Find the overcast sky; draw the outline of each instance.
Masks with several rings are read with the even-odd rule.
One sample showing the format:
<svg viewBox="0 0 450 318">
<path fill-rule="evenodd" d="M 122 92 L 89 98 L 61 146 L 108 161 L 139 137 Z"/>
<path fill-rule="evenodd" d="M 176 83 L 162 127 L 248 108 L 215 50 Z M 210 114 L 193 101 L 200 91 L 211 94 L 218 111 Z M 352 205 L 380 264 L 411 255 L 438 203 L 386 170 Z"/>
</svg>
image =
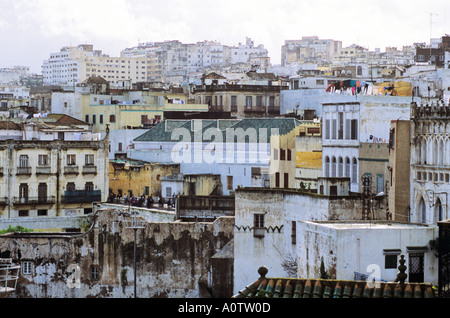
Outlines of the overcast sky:
<svg viewBox="0 0 450 318">
<path fill-rule="evenodd" d="M 315 35 L 322 39 L 342 40 L 344 46 L 359 44 L 371 50 L 393 46 L 411 45 L 415 42 L 430 42 L 430 12 L 431 16 L 431 38 L 438 38 L 445 34 L 450 34 L 450 0 L 372 0 L 346 1 L 328 0 L 190 0 L 0 0 L 0 32 L 2 43 L 0 54 L 0 67 L 11 67 L 15 65 L 29 66 L 32 73 L 41 73 L 42 62 L 49 57 L 50 53 L 58 52 L 63 46 L 87 43 L 111 56 L 118 56 L 123 48 L 136 46 L 138 42 L 151 42 L 177 39 L 183 43 L 193 43 L 206 40 L 216 40 L 225 45 L 234 46 L 245 42 L 246 37 L 251 37 L 255 45 L 263 44 L 268 51 L 272 64 L 280 64 L 281 47 L 285 40 L 292 40 Z"/>
</svg>

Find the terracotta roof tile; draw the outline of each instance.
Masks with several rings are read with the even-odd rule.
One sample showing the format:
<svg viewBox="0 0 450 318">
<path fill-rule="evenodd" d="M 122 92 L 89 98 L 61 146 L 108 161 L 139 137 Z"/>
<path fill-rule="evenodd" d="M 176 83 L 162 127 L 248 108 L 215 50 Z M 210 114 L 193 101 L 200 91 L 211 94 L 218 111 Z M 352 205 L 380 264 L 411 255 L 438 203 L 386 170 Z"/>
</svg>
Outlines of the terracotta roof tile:
<svg viewBox="0 0 450 318">
<path fill-rule="evenodd" d="M 352 281 L 325 279 L 275 278 L 266 278 L 266 270 L 260 268 L 258 272 L 261 276 L 260 278 L 237 293 L 233 298 L 435 298 L 436 296 L 431 284 L 426 283 L 376 282 L 370 283 L 363 281 Z"/>
</svg>

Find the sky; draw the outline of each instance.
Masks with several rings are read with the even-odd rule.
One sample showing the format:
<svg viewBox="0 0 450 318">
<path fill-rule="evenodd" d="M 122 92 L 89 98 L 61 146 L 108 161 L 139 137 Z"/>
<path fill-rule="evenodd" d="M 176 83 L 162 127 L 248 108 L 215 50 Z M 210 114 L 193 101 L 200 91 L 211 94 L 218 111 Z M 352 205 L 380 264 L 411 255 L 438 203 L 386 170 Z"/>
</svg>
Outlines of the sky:
<svg viewBox="0 0 450 318">
<path fill-rule="evenodd" d="M 246 41 L 247 37 L 251 38 L 256 46 L 262 44 L 268 51 L 272 64 L 281 64 L 281 48 L 285 40 L 295 40 L 307 36 L 317 36 L 321 39 L 330 39 L 342 41 L 343 47 L 358 44 L 370 50 L 394 46 L 398 48 L 418 42 L 430 43 L 430 38 L 437 38 L 450 33 L 450 4 L 448 0 L 371 0 L 347 1 L 327 0 L 228 0 L 224 1 L 208 0 L 18 0 L 0 0 L 0 36 L 2 43 L 0 53 L 0 67 L 29 66 L 32 73 L 41 74 L 41 66 L 51 53 L 59 52 L 62 47 L 87 43 L 111 56 L 119 56 L 122 49 L 135 46 L 140 42 L 154 42 L 177 39 L 183 43 L 194 43 L 206 40 L 217 41 L 224 45 L 235 46 Z"/>
</svg>

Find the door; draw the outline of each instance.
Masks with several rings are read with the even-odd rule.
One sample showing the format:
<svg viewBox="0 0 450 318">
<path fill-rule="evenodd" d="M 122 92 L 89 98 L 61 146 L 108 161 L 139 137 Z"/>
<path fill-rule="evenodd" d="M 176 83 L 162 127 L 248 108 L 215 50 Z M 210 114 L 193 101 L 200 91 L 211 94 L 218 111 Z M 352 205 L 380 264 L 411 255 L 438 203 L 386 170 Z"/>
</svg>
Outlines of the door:
<svg viewBox="0 0 450 318">
<path fill-rule="evenodd" d="M 38 186 L 38 202 L 43 203 L 45 203 L 47 200 L 47 184 L 43 183 L 40 183 Z"/>
<path fill-rule="evenodd" d="M 414 282 L 419 283 L 424 282 L 424 254 L 422 253 L 413 253 L 409 254 L 409 282 Z"/>
<path fill-rule="evenodd" d="M 27 203 L 28 201 L 28 184 L 20 184 L 19 189 L 19 193 L 20 203 Z"/>
</svg>

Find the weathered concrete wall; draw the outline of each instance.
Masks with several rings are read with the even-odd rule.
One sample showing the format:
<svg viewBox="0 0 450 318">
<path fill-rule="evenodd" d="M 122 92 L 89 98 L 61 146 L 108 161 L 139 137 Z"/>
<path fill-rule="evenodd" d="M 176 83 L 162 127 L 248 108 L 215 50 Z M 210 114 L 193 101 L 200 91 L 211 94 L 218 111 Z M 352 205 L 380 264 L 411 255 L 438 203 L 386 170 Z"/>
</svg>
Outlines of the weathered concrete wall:
<svg viewBox="0 0 450 318">
<path fill-rule="evenodd" d="M 94 226 L 86 233 L 74 235 L 64 234 L 45 234 L 19 233 L 2 236 L 0 243 L 0 256 L 11 257 L 14 262 L 23 265 L 25 261 L 31 263 L 31 274 L 20 274 L 16 292 L 9 297 L 56 298 L 114 297 L 119 298 L 133 297 L 134 283 L 134 230 L 126 227 L 115 210 L 107 209 L 96 212 Z M 192 298 L 208 296 L 208 290 L 214 290 L 215 282 L 211 279 L 217 276 L 212 273 L 211 258 L 219 252 L 233 237 L 234 217 L 223 217 L 212 223 L 183 223 L 179 222 L 161 223 L 151 223 L 144 221 L 144 228 L 136 230 L 137 297 L 188 297 Z M 98 278 L 93 274 L 98 270 Z"/>
<path fill-rule="evenodd" d="M 424 252 L 424 281 L 437 285 L 438 263 L 435 250 L 428 247 L 430 241 L 436 239 L 438 230 L 436 226 L 429 226 L 421 224 L 378 221 L 344 222 L 346 221 L 316 222 L 303 221 L 297 223 L 298 239 L 298 273 L 299 277 L 319 278 L 321 261 L 323 259 L 325 269 L 332 278 L 342 280 L 353 280 L 355 272 L 394 282 L 397 276 L 398 268 L 386 268 L 384 250 L 398 250 L 398 262 L 400 254 L 405 254 L 407 273 L 410 269 L 409 259 L 410 253 L 414 253 L 413 247 L 427 248 Z"/>
<path fill-rule="evenodd" d="M 82 228 L 89 227 L 91 222 L 91 218 L 88 214 L 83 216 L 59 216 L 53 217 L 49 216 L 43 217 L 27 217 L 5 218 L 0 218 L 0 230 L 7 229 L 10 225 L 13 227 L 20 226 L 31 229 L 53 229 L 76 228 Z"/>
<path fill-rule="evenodd" d="M 274 277 L 278 276 L 283 277 L 292 276 L 292 270 L 296 271 L 297 247 L 302 245 L 295 241 L 297 233 L 294 227 L 298 221 L 313 220 L 319 221 L 336 220 L 358 220 L 362 219 L 361 208 L 361 201 L 360 197 L 348 196 L 332 197 L 316 194 L 299 192 L 294 190 L 245 188 L 236 190 L 234 244 L 234 269 L 235 289 L 240 281 L 254 281 L 254 269 L 262 265 L 266 266 Z M 254 237 L 254 220 L 255 214 L 264 214 L 264 236 Z"/>
</svg>

